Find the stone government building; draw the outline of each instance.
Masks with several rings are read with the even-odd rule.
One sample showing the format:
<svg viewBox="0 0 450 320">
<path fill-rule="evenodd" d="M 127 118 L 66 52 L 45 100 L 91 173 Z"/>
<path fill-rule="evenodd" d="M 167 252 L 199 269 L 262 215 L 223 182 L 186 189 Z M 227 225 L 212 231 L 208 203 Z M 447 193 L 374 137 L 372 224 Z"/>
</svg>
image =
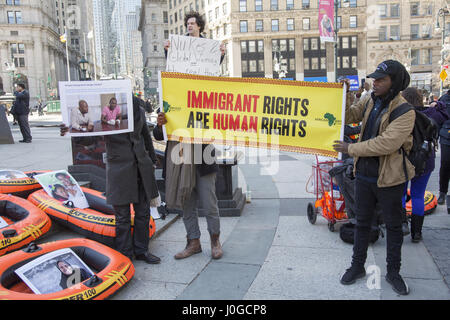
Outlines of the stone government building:
<svg viewBox="0 0 450 320">
<path fill-rule="evenodd" d="M 227 47 L 227 56 L 222 65 L 222 75 L 236 77 L 256 77 L 279 78 L 310 81 L 331 81 L 335 80 L 334 67 L 334 43 L 320 43 L 318 29 L 318 0 L 168 0 L 162 2 L 160 10 L 168 10 L 168 34 L 186 34 L 183 19 L 185 13 L 191 10 L 197 10 L 203 15 L 207 23 L 206 37 L 223 41 Z M 338 0 L 338 17 L 339 39 L 337 75 L 357 78 L 359 81 L 375 69 L 378 63 L 387 59 L 396 59 L 406 65 L 411 74 L 412 80 L 411 84 L 438 94 L 440 85 L 439 78 L 442 42 L 442 32 L 435 29 L 439 9 L 446 6 L 446 1 L 436 0 L 427 1 L 403 0 Z M 143 3 L 151 3 L 155 6 L 162 1 L 143 0 Z M 450 21 L 445 27 L 449 32 Z"/>
<path fill-rule="evenodd" d="M 80 79 L 78 63 L 84 52 L 83 32 L 87 33 L 90 27 L 92 31 L 92 19 L 87 19 L 81 26 L 77 26 L 75 21 L 71 22 L 72 14 L 69 10 L 71 5 L 77 5 L 81 10 L 81 16 L 90 17 L 88 13 L 90 1 L 64 0 L 44 0 L 40 1 L 32 0 L 2 0 L 0 4 L 0 91 L 12 92 L 14 83 L 24 82 L 30 93 L 30 105 L 35 104 L 39 97 L 45 99 L 53 95 L 57 99 L 58 91 L 58 82 L 68 80 L 65 44 L 60 41 L 60 37 L 64 32 L 64 27 L 68 27 L 68 35 L 71 81 Z M 10 71 L 12 66 L 15 67 L 14 74 Z M 89 49 L 88 60 L 92 61 Z"/>
</svg>

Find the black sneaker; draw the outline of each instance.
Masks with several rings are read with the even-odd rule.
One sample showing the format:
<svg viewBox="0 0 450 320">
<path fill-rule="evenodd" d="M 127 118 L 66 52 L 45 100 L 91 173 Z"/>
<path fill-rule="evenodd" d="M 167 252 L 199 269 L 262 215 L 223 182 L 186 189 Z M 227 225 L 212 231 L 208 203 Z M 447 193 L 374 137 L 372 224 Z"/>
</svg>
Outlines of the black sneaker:
<svg viewBox="0 0 450 320">
<path fill-rule="evenodd" d="M 437 202 L 440 206 L 441 205 L 445 204 L 446 196 L 447 195 L 443 192 L 440 192 L 439 198 L 438 198 Z"/>
<path fill-rule="evenodd" d="M 388 273 L 385 278 L 388 283 L 392 286 L 392 288 L 397 294 L 402 295 L 408 295 L 409 293 L 409 289 L 407 285 L 399 273 L 390 274 Z"/>
<path fill-rule="evenodd" d="M 360 267 L 352 266 L 348 269 L 347 269 L 345 273 L 340 280 L 341 284 L 345 285 L 349 285 L 355 283 L 357 279 L 362 278 L 366 276 L 366 272 L 364 267 Z"/>
</svg>

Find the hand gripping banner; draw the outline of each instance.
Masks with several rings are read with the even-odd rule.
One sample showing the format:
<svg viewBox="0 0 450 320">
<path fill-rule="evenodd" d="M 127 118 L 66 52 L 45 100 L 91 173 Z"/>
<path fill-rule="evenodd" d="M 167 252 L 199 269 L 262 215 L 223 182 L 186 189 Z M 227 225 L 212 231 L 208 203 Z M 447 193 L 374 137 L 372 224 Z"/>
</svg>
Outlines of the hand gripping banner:
<svg viewBox="0 0 450 320">
<path fill-rule="evenodd" d="M 263 148 L 273 148 L 286 151 L 322 155 L 332 157 L 339 156 L 332 148 L 333 140 L 343 140 L 343 122 L 345 111 L 345 92 L 342 84 L 334 83 L 305 82 L 258 78 L 233 78 L 204 76 L 167 72 L 160 72 L 160 102 L 166 115 L 167 122 L 165 129 L 168 140 L 194 143 L 217 144 Z"/>
</svg>

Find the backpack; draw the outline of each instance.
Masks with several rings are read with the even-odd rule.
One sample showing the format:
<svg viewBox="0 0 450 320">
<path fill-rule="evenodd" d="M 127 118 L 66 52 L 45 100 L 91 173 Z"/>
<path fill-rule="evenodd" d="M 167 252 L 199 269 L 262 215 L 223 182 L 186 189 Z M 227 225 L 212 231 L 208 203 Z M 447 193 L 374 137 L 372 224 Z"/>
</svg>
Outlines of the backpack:
<svg viewBox="0 0 450 320">
<path fill-rule="evenodd" d="M 430 118 L 423 113 L 417 110 L 408 103 L 404 103 L 391 112 L 389 119 L 389 122 L 391 122 L 412 109 L 415 110 L 416 117 L 412 134 L 413 136 L 413 145 L 408 155 L 404 150 L 402 146 L 401 148 L 403 155 L 403 165 L 406 177 L 409 180 L 414 177 L 408 177 L 406 168 L 405 153 L 408 160 L 415 166 L 415 176 L 419 176 L 423 174 L 426 168 L 426 164 L 428 159 L 433 156 L 433 151 L 435 151 L 437 147 L 437 143 L 439 135 L 438 127 L 434 120 Z"/>
<path fill-rule="evenodd" d="M 354 223 L 350 222 L 345 224 L 341 225 L 339 232 L 340 232 L 340 236 L 341 240 L 347 243 L 354 244 L 354 237 L 356 225 Z M 381 230 L 378 225 L 372 225 L 371 228 L 369 238 L 369 242 L 373 244 L 374 243 L 378 240 L 380 235 L 384 237 Z"/>
</svg>

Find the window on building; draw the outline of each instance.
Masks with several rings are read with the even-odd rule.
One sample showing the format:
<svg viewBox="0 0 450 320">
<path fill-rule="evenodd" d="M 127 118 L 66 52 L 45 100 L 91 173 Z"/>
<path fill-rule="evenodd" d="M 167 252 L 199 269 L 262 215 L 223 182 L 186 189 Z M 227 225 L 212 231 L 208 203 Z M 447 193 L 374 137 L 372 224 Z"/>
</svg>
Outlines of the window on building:
<svg viewBox="0 0 450 320">
<path fill-rule="evenodd" d="M 428 48 L 429 49 L 423 49 L 422 52 L 423 52 L 422 59 L 422 63 L 428 65 L 432 65 L 432 49 Z"/>
<path fill-rule="evenodd" d="M 294 24 L 294 20 L 293 18 L 289 18 L 288 20 L 287 18 L 287 30 L 290 31 L 294 30 L 295 29 Z"/>
<path fill-rule="evenodd" d="M 258 40 L 258 52 L 264 52 L 264 41 L 262 40 Z"/>
<path fill-rule="evenodd" d="M 314 70 L 318 70 L 319 68 L 319 59 L 318 57 L 315 57 L 311 58 L 311 69 Z"/>
<path fill-rule="evenodd" d="M 304 70 L 310 70 L 310 59 L 308 58 L 304 58 L 303 65 L 304 63 Z"/>
<path fill-rule="evenodd" d="M 418 49 L 412 49 L 411 52 L 411 65 L 419 65 L 420 61 L 420 50 Z"/>
<path fill-rule="evenodd" d="M 263 9 L 263 7 L 262 0 L 255 0 L 255 11 L 262 11 Z"/>
<path fill-rule="evenodd" d="M 271 0 L 271 10 L 278 10 L 278 0 Z"/>
<path fill-rule="evenodd" d="M 256 20 L 255 23 L 255 31 L 258 32 L 262 32 L 263 30 L 263 20 Z"/>
<path fill-rule="evenodd" d="M 320 60 L 320 69 L 325 70 L 326 70 L 326 57 L 321 57 Z"/>
<path fill-rule="evenodd" d="M 393 40 L 400 40 L 400 29 L 399 25 L 391 25 L 390 28 L 390 39 Z"/>
<path fill-rule="evenodd" d="M 351 28 L 357 28 L 357 16 L 355 15 L 351 16 L 350 15 L 350 19 L 349 26 Z"/>
<path fill-rule="evenodd" d="M 350 0 L 349 3 L 349 7 L 357 7 L 357 0 Z"/>
<path fill-rule="evenodd" d="M 380 4 L 379 6 L 378 4 L 378 9 L 379 17 L 387 17 L 387 4 Z"/>
<path fill-rule="evenodd" d="M 258 61 L 258 71 L 260 72 L 264 72 L 264 61 L 265 60 L 261 59 L 259 60 Z"/>
<path fill-rule="evenodd" d="M 164 23 L 168 23 L 168 12 L 167 11 L 163 11 L 163 21 Z"/>
<path fill-rule="evenodd" d="M 256 44 L 254 40 L 250 40 L 249 42 L 248 40 L 248 51 L 249 53 L 253 53 L 256 52 Z"/>
<path fill-rule="evenodd" d="M 348 49 L 349 47 L 349 38 L 347 37 L 342 37 L 342 49 Z"/>
<path fill-rule="evenodd" d="M 294 0 L 286 0 L 286 10 L 290 10 L 294 9 Z"/>
<path fill-rule="evenodd" d="M 432 29 L 430 24 L 426 24 L 422 25 L 422 38 L 428 39 L 431 38 L 432 33 Z"/>
<path fill-rule="evenodd" d="M 242 73 L 247 73 L 248 71 L 248 61 L 246 60 L 242 60 L 241 63 Z"/>
<path fill-rule="evenodd" d="M 353 48 L 357 48 L 357 36 L 352 36 L 351 39 L 351 47 Z M 324 47 L 323 49 L 325 49 Z"/>
<path fill-rule="evenodd" d="M 245 41 L 241 41 L 241 53 L 247 53 L 247 42 Z"/>
<path fill-rule="evenodd" d="M 164 39 L 168 39 L 169 38 L 169 34 L 168 30 L 164 30 Z"/>
<path fill-rule="evenodd" d="M 310 18 L 303 18 L 302 22 L 303 24 L 303 30 L 310 30 Z"/>
<path fill-rule="evenodd" d="M 311 45 L 310 50 L 318 50 L 319 48 L 319 44 L 318 46 L 319 40 L 316 38 L 312 38 L 310 39 L 310 43 Z"/>
<path fill-rule="evenodd" d="M 341 16 L 338 16 L 337 19 L 337 28 L 338 30 L 342 28 L 342 20 Z"/>
<path fill-rule="evenodd" d="M 311 39 L 307 38 L 304 38 L 303 41 L 303 49 L 304 51 L 307 50 L 305 51 L 309 50 L 309 40 Z"/>
<path fill-rule="evenodd" d="M 257 61 L 255 60 L 249 60 L 249 72 L 257 72 Z"/>
<path fill-rule="evenodd" d="M 387 27 L 385 26 L 380 26 L 379 29 L 379 41 L 386 41 L 387 39 Z"/>
<path fill-rule="evenodd" d="M 219 17 L 219 7 L 216 7 L 215 10 L 215 18 L 218 19 Z"/>
<path fill-rule="evenodd" d="M 272 26 L 271 30 L 274 31 L 279 31 L 279 20 L 277 19 L 273 19 L 271 23 Z"/>
<path fill-rule="evenodd" d="M 241 33 L 248 32 L 248 23 L 245 19 L 244 21 L 240 21 L 240 31 Z"/>
<path fill-rule="evenodd" d="M 240 0 L 239 3 L 239 11 L 242 12 L 246 12 L 247 10 L 247 0 Z"/>
<path fill-rule="evenodd" d="M 310 0 L 302 0 L 302 9 L 309 9 L 310 7 Z"/>
<path fill-rule="evenodd" d="M 25 67 L 25 59 L 24 57 L 20 57 L 18 58 L 14 58 L 14 61 L 15 67 Z"/>
<path fill-rule="evenodd" d="M 223 14 L 226 15 L 227 13 L 227 3 L 224 3 L 222 6 Z"/>
<path fill-rule="evenodd" d="M 400 6 L 397 2 L 396 4 L 392 4 L 390 5 L 390 9 L 391 17 L 399 17 L 400 15 Z"/>
<path fill-rule="evenodd" d="M 411 24 L 410 29 L 411 27 L 411 39 L 419 39 L 419 24 Z"/>
<path fill-rule="evenodd" d="M 420 7 L 419 2 L 414 2 L 410 4 L 410 8 L 411 16 L 418 16 L 419 14 L 419 9 Z"/>
</svg>

